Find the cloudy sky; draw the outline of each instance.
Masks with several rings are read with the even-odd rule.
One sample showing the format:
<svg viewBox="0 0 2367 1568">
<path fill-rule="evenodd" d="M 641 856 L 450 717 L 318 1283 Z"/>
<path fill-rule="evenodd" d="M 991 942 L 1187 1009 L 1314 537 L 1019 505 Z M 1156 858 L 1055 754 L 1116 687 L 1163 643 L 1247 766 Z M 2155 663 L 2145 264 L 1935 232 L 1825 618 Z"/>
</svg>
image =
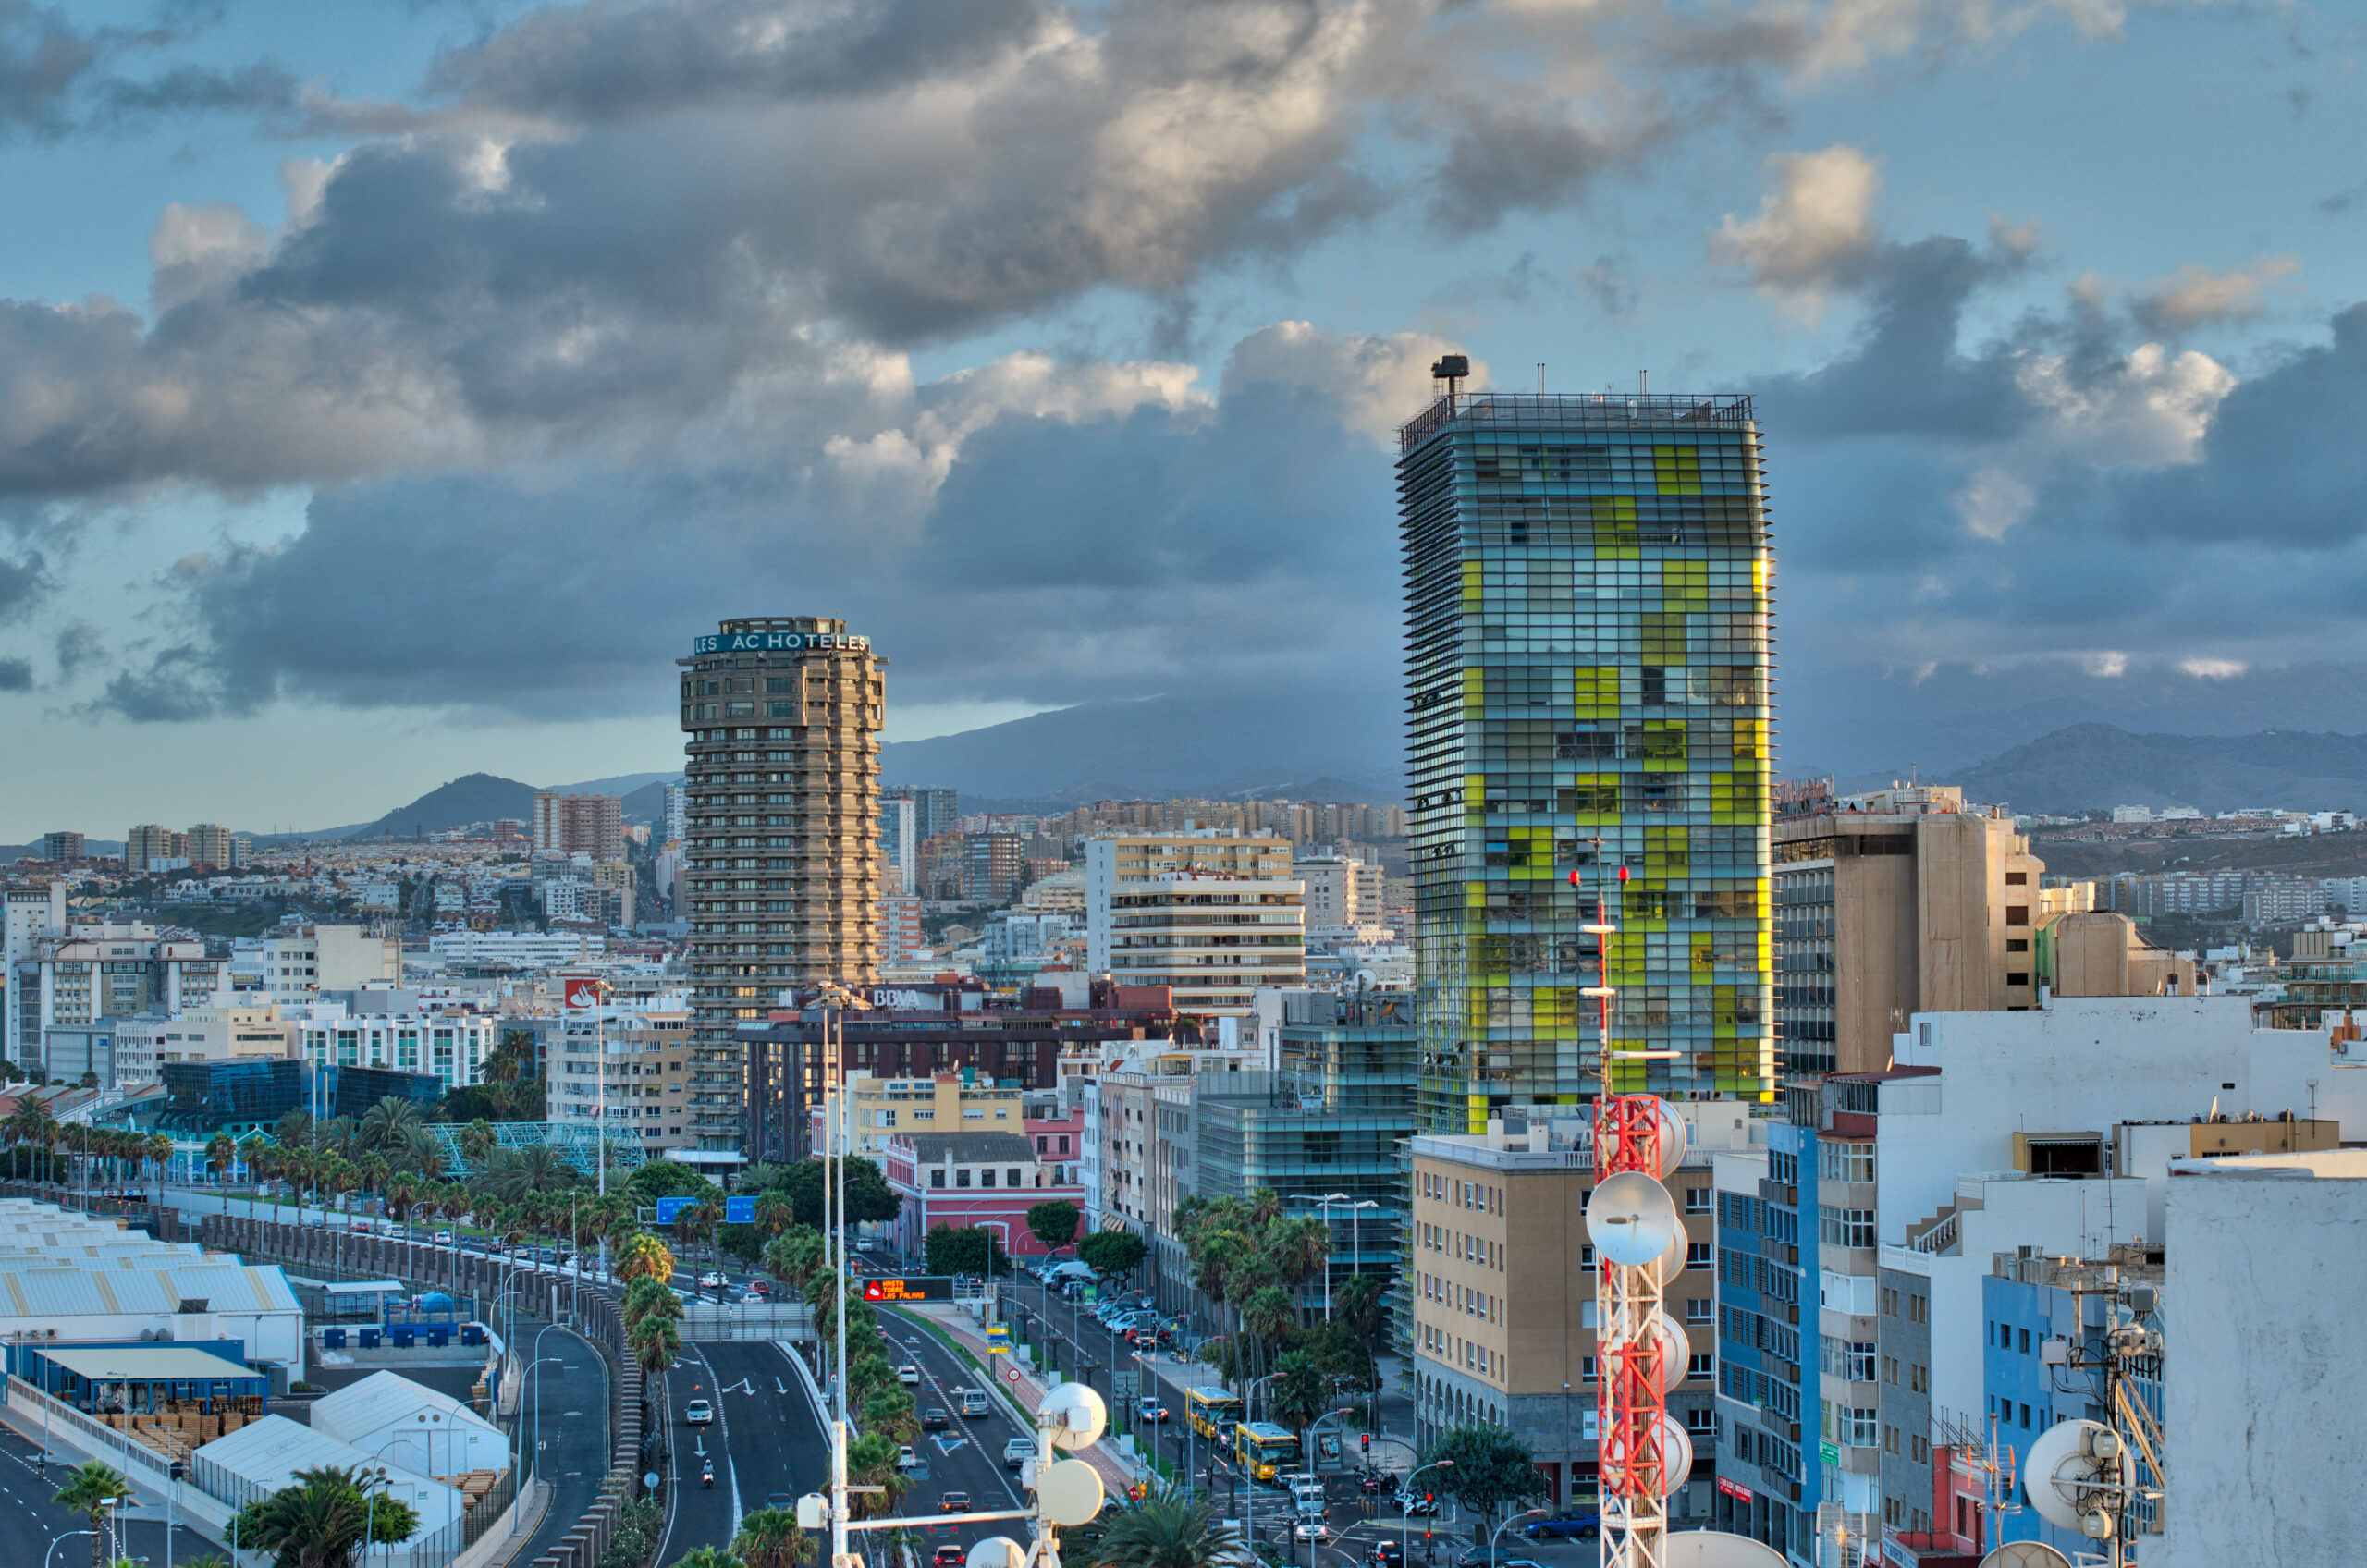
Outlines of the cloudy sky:
<svg viewBox="0 0 2367 1568">
<path fill-rule="evenodd" d="M 1081 701 L 1245 684 L 1391 718 L 1397 626 L 1388 432 L 1424 399 L 1434 354 L 1466 349 L 1498 386 L 1626 387 L 1756 393 L 1772 451 L 1786 765 L 1847 769 L 1959 765 L 2081 717 L 2166 730 L 2366 727 L 2367 433 L 2367 29 L 2346 5 L 2112 0 L 601 0 L 580 6 L 425 0 L 0 0 L 0 842 L 63 825 L 114 838 L 132 820 L 300 827 L 359 819 L 475 768 L 548 782 L 674 764 L 673 657 L 725 614 L 841 613 L 891 657 L 891 738 L 914 739 Z"/>
</svg>

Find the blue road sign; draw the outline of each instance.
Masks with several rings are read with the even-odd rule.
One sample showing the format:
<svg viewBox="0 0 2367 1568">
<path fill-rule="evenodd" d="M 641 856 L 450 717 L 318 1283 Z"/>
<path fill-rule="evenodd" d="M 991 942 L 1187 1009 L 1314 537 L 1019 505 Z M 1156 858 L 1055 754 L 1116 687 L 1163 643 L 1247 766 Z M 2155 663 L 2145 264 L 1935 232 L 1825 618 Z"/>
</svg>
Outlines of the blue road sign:
<svg viewBox="0 0 2367 1568">
<path fill-rule="evenodd" d="M 753 1224 L 756 1222 L 756 1200 L 754 1195 L 727 1197 L 725 1203 L 724 1222 L 734 1224 Z"/>
<path fill-rule="evenodd" d="M 691 1197 L 660 1197 L 656 1203 L 656 1219 L 659 1225 L 671 1225 L 684 1208 L 693 1206 L 696 1201 Z"/>
</svg>

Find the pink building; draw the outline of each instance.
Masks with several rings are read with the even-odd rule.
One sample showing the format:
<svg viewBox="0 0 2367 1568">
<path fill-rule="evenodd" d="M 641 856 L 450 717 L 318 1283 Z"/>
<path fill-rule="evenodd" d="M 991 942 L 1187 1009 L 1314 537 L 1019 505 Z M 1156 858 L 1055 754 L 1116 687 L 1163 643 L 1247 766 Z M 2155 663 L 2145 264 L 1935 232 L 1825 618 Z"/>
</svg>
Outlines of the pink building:
<svg viewBox="0 0 2367 1568">
<path fill-rule="evenodd" d="M 1085 1194 L 1075 1179 L 1075 1166 L 1050 1153 L 1039 1160 L 1031 1133 L 899 1133 L 886 1141 L 879 1158 L 886 1182 L 904 1200 L 901 1213 L 889 1233 L 893 1245 L 909 1255 L 918 1256 L 927 1231 L 939 1223 L 957 1229 L 983 1226 L 994 1233 L 1012 1255 L 1039 1256 L 1047 1251 L 1026 1228 L 1026 1209 L 1036 1204 L 1062 1198 L 1084 1209 Z M 1061 1133 L 1044 1134 L 1054 1149 Z M 1078 1133 L 1069 1132 L 1073 1148 Z"/>
</svg>

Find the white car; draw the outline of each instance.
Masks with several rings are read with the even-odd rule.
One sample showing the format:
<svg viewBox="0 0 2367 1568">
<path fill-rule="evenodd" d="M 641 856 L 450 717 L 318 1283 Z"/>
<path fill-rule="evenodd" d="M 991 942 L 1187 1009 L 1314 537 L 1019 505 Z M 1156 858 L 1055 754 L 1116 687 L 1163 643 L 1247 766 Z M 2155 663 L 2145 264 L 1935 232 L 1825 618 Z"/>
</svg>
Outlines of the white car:
<svg viewBox="0 0 2367 1568">
<path fill-rule="evenodd" d="M 900 1383 L 911 1386 L 917 1386 L 922 1380 L 922 1375 L 917 1364 L 909 1362 L 897 1368 L 897 1374 Z"/>
<path fill-rule="evenodd" d="M 699 1276 L 697 1282 L 702 1289 L 721 1289 L 728 1283 L 725 1275 L 718 1271 L 711 1270 Z"/>
<path fill-rule="evenodd" d="M 695 1398 L 688 1401 L 684 1408 L 684 1418 L 686 1425 L 703 1427 L 710 1424 L 713 1419 L 712 1406 L 707 1400 Z"/>
<path fill-rule="evenodd" d="M 920 1463 L 918 1456 L 911 1445 L 900 1445 L 897 1466 L 900 1471 L 908 1472 L 917 1467 Z"/>
<path fill-rule="evenodd" d="M 434 1244 L 441 1246 L 448 1246 L 453 1243 L 453 1232 L 448 1229 L 442 1229 L 435 1232 L 434 1238 Z"/>
<path fill-rule="evenodd" d="M 1294 1536 L 1296 1540 L 1320 1542 L 1328 1539 L 1328 1529 L 1324 1521 L 1317 1518 L 1306 1518 L 1299 1521 L 1294 1525 Z"/>
</svg>

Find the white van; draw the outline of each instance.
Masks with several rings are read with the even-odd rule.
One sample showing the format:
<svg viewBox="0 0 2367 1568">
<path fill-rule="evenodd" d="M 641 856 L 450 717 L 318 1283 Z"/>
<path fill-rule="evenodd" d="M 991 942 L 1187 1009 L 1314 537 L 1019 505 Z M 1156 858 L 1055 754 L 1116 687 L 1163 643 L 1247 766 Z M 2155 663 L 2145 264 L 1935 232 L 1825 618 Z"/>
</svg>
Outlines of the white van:
<svg viewBox="0 0 2367 1568">
<path fill-rule="evenodd" d="M 983 1417 L 989 1413 L 988 1398 L 984 1390 L 965 1387 L 955 1390 L 960 1414 L 966 1418 Z"/>
</svg>

